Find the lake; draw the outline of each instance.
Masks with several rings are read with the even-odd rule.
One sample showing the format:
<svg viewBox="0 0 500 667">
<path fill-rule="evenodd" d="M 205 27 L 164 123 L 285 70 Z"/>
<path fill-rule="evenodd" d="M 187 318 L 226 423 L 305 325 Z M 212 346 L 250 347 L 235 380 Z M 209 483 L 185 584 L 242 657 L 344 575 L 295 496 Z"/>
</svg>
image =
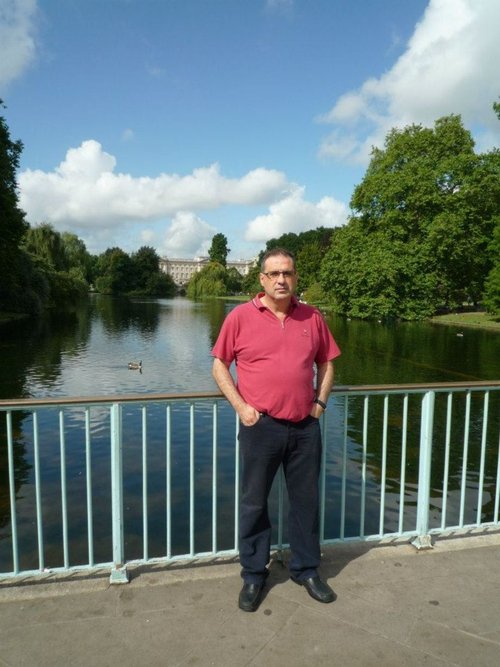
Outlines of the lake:
<svg viewBox="0 0 500 667">
<path fill-rule="evenodd" d="M 213 391 L 216 387 L 211 375 L 211 349 L 226 313 L 235 306 L 234 302 L 219 300 L 196 302 L 181 298 L 160 300 L 127 300 L 93 294 L 88 303 L 72 314 L 59 315 L 32 322 L 20 322 L 0 328 L 0 350 L 4 361 L 0 366 L 0 398 L 105 395 L 111 393 Z M 500 378 L 500 333 L 493 331 L 467 328 L 460 337 L 456 328 L 428 323 L 386 323 L 351 321 L 331 314 L 326 319 L 343 353 L 336 363 L 336 383 L 346 385 L 475 380 L 494 380 Z M 127 364 L 133 360 L 142 360 L 142 373 L 129 371 Z"/>
<path fill-rule="evenodd" d="M 94 295 L 72 314 L 49 316 L 38 321 L 13 323 L 0 329 L 0 345 L 3 362 L 0 366 L 0 394 L 1 398 L 76 396 L 165 392 L 214 391 L 216 387 L 211 375 L 211 350 L 226 313 L 238 304 L 227 299 L 195 302 L 182 298 L 159 300 L 130 300 Z M 325 317 L 343 353 L 336 363 L 336 383 L 343 385 L 445 382 L 500 379 L 500 333 L 468 328 L 459 337 L 457 328 L 427 323 L 385 323 L 353 321 L 330 315 Z M 131 408 L 125 416 L 127 423 L 124 459 L 127 524 L 127 558 L 139 557 L 141 546 L 141 488 L 140 415 Z M 17 424 L 20 456 L 16 470 L 23 567 L 36 567 L 36 550 L 33 546 L 33 456 L 29 422 Z M 58 440 L 44 444 L 42 478 L 47 550 L 60 565 L 59 491 Z M 165 472 L 161 433 L 151 433 L 149 486 L 152 507 L 159 510 L 151 515 L 151 555 L 161 555 L 165 540 L 164 503 Z M 68 499 L 72 523 L 72 553 L 77 562 L 85 562 L 85 546 L 80 535 L 85 532 L 85 514 L 82 506 L 84 453 L 82 442 L 68 443 L 68 476 L 75 480 Z M 104 423 L 96 423 L 93 436 L 94 496 L 105 508 L 109 502 L 108 432 Z M 187 436 L 179 425 L 179 448 L 175 453 L 175 521 L 180 533 L 187 521 Z M 1 425 L 0 442 L 0 572 L 9 567 L 9 511 L 5 457 L 5 425 Z M 221 440 L 220 497 L 230 499 L 234 481 L 234 439 Z M 368 488 L 368 501 L 373 490 L 373 511 L 367 511 L 367 524 L 377 532 L 376 481 L 380 466 L 380 451 L 369 452 L 369 469 L 373 474 L 373 483 Z M 202 425 L 197 436 L 197 469 L 205 471 L 210 464 L 209 429 Z M 109 512 L 103 511 L 95 522 L 96 550 L 106 554 L 110 533 Z M 196 501 L 198 526 L 206 526 L 204 539 L 209 539 L 209 487 L 202 487 Z M 394 490 L 394 500 L 388 496 L 388 522 L 397 503 L 398 451 L 390 455 L 388 488 Z M 360 467 L 359 433 L 349 433 L 349 464 L 358 475 Z M 352 530 L 355 535 L 360 494 L 354 486 L 349 492 L 352 504 Z M 327 462 L 332 486 L 338 484 L 338 452 Z M 232 526 L 232 517 L 222 503 L 220 549 L 225 545 L 224 525 Z M 408 503 L 414 502 L 415 469 L 408 469 Z M 492 458 L 492 469 L 486 471 L 487 484 L 494 484 L 497 460 Z M 338 508 L 331 512 L 331 536 L 335 536 Z M 128 370 L 128 362 L 141 360 L 142 372 Z M 186 550 L 186 539 L 182 537 L 174 547 L 180 554 Z M 456 490 L 460 477 L 458 466 L 450 481 Z M 222 418 L 234 425 L 232 413 L 229 409 Z M 396 420 L 392 426 L 397 441 L 399 424 Z M 492 405 L 498 424 L 498 400 Z M 334 404 L 328 415 L 341 414 Z M 375 434 L 380 428 L 380 423 L 370 424 Z"/>
</svg>

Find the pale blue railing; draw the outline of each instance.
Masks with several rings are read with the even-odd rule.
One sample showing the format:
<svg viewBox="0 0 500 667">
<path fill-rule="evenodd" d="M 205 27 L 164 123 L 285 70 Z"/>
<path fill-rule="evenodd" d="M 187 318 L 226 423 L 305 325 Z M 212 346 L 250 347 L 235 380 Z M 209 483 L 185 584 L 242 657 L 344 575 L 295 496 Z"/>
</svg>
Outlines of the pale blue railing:
<svg viewBox="0 0 500 667">
<path fill-rule="evenodd" d="M 12 579 L 45 573 L 111 568 L 111 582 L 127 582 L 127 565 L 237 556 L 239 483 L 237 420 L 228 403 L 218 394 L 195 393 L 75 398 L 0 400 L 0 577 Z M 499 526 L 500 472 L 500 381 L 444 384 L 336 387 L 322 421 L 324 441 L 321 481 L 321 542 L 326 545 L 340 541 L 407 537 L 418 548 L 430 546 L 432 534 Z M 279 475 L 269 503 L 275 522 L 275 549 L 286 548 L 286 494 L 283 478 Z"/>
</svg>

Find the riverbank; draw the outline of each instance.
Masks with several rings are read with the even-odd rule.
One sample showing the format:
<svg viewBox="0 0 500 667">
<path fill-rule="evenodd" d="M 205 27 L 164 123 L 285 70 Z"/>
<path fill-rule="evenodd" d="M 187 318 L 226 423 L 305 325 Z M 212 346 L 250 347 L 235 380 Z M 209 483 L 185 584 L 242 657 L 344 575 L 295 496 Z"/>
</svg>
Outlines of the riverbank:
<svg viewBox="0 0 500 667">
<path fill-rule="evenodd" d="M 464 312 L 462 313 L 451 313 L 444 315 L 435 316 L 429 319 L 431 323 L 449 325 L 461 327 L 470 327 L 494 330 L 500 331 L 500 318 L 496 318 L 492 315 L 484 312 Z"/>
</svg>

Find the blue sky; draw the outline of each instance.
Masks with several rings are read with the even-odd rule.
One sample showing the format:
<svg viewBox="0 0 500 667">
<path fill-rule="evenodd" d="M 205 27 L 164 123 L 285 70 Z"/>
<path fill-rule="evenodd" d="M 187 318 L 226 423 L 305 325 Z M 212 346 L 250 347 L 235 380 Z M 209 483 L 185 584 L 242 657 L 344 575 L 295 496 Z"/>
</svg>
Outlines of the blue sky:
<svg viewBox="0 0 500 667">
<path fill-rule="evenodd" d="M 143 245 L 154 246 L 161 256 L 188 257 L 205 254 L 215 232 L 227 235 L 231 258 L 252 258 L 272 236 L 346 223 L 353 188 L 363 179 L 373 144 L 381 146 L 388 129 L 416 122 L 431 126 L 439 116 L 460 112 L 466 127 L 472 131 L 479 151 L 498 146 L 500 125 L 491 108 L 500 95 L 500 1 L 489 0 L 0 0 L 0 95 L 7 107 L 3 112 L 14 138 L 23 140 L 24 149 L 18 177 L 21 204 L 31 225 L 49 222 L 58 230 L 76 233 L 94 254 L 116 245 L 131 253 Z"/>
</svg>

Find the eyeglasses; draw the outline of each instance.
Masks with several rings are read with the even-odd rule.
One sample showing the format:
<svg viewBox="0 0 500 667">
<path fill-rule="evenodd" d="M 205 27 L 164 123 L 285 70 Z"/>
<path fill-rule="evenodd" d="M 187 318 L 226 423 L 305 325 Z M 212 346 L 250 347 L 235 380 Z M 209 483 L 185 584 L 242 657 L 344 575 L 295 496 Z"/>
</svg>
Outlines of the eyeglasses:
<svg viewBox="0 0 500 667">
<path fill-rule="evenodd" d="M 260 272 L 268 278 L 272 280 L 277 280 L 281 274 L 284 278 L 290 278 L 294 276 L 295 276 L 296 272 L 293 270 L 286 270 L 282 271 L 278 271 Z"/>
</svg>

